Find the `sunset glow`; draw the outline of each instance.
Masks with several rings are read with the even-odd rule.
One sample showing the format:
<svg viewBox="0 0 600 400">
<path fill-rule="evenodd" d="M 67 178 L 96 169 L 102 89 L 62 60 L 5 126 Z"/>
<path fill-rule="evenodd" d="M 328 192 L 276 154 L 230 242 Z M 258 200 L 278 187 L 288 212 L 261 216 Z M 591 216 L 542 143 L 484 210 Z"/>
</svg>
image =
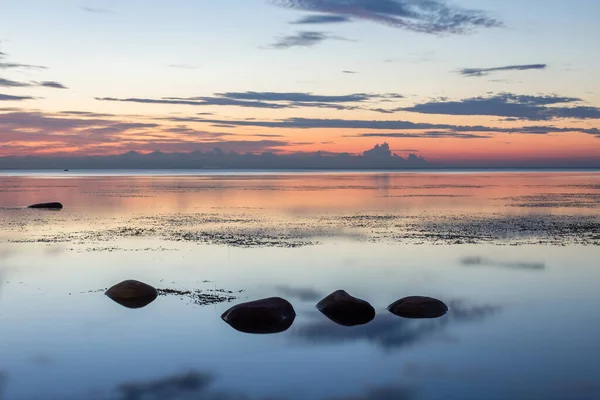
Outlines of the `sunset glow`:
<svg viewBox="0 0 600 400">
<path fill-rule="evenodd" d="M 533 3 L 462 0 L 449 7 L 457 16 L 464 15 L 460 23 L 436 19 L 435 11 L 418 9 L 417 20 L 409 23 L 393 11 L 367 8 L 358 0 L 354 7 L 339 6 L 342 17 L 326 18 L 329 11 L 307 6 L 308 2 L 251 1 L 203 2 L 184 0 L 174 5 L 156 1 L 145 2 L 141 14 L 134 3 L 112 0 L 78 7 L 66 1 L 55 4 L 41 0 L 8 1 L 0 5 L 0 157 L 14 156 L 75 157 L 122 154 L 128 152 L 209 152 L 216 148 L 235 153 L 347 153 L 358 155 L 384 142 L 401 158 L 414 153 L 439 166 L 503 166 L 541 162 L 551 165 L 600 166 L 600 88 L 597 76 L 600 53 L 594 43 L 600 32 L 594 17 L 600 13 L 600 5 L 589 1 L 550 2 L 541 13 Z M 553 25 L 564 14 L 578 21 L 575 26 L 558 32 Z"/>
</svg>

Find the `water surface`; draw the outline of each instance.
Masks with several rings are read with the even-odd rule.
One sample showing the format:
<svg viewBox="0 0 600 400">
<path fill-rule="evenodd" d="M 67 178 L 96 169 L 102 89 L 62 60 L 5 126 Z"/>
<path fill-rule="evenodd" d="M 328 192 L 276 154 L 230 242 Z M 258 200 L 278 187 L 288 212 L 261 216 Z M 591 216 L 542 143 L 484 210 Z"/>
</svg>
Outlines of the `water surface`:
<svg viewBox="0 0 600 400">
<path fill-rule="evenodd" d="M 209 399 L 213 400 L 320 399 L 384 400 L 393 399 L 600 399 L 600 325 L 597 316 L 600 248 L 600 174 L 592 172 L 358 173 L 175 173 L 147 174 L 68 171 L 57 173 L 4 173 L 0 179 L 0 397 L 4 399 Z M 237 302 L 278 295 L 291 301 L 298 315 L 290 329 L 277 335 L 251 335 L 236 331 L 220 320 L 220 314 Z M 158 287 L 233 292 L 237 300 L 202 306 L 185 297 L 163 296 L 141 309 L 127 309 L 105 297 L 102 290 L 125 279 L 137 279 Z M 371 302 L 378 316 L 365 326 L 339 327 L 313 308 L 317 301 L 338 288 Z M 448 303 L 450 312 L 434 320 L 409 320 L 394 316 L 385 309 L 389 303 L 408 295 L 431 295 Z M 58 212 L 25 209 L 31 203 L 60 200 L 66 208 Z"/>
</svg>

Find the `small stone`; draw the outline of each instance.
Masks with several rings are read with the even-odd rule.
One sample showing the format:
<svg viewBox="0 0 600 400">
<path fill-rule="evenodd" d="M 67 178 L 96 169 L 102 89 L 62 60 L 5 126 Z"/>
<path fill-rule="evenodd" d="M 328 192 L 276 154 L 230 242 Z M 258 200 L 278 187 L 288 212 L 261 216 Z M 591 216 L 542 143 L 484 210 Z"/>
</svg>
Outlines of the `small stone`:
<svg viewBox="0 0 600 400">
<path fill-rule="evenodd" d="M 126 280 L 108 289 L 105 293 L 109 298 L 127 308 L 141 308 L 146 306 L 155 300 L 158 295 L 158 291 L 153 287 L 144 283 L 134 280 Z"/>
<path fill-rule="evenodd" d="M 241 332 L 257 334 L 267 334 L 283 332 L 291 326 L 295 318 L 296 314 L 294 308 L 287 300 L 277 297 L 263 299 L 239 304 L 231 308 L 222 314 L 221 318 L 233 328 Z"/>
<path fill-rule="evenodd" d="M 391 304 L 388 308 L 390 312 L 401 317 L 408 318 L 437 318 L 445 315 L 448 311 L 448 307 L 441 301 L 435 298 L 420 296 L 412 296 L 403 298 Z"/>
<path fill-rule="evenodd" d="M 58 202 L 51 202 L 49 203 L 41 203 L 35 204 L 28 206 L 28 208 L 37 209 L 48 209 L 59 210 L 63 208 L 62 204 Z"/>
<path fill-rule="evenodd" d="M 317 309 L 330 319 L 338 324 L 345 326 L 352 326 L 366 324 L 375 318 L 375 310 L 367 301 L 353 297 L 343 290 L 338 290 L 327 296 L 316 305 Z"/>
</svg>

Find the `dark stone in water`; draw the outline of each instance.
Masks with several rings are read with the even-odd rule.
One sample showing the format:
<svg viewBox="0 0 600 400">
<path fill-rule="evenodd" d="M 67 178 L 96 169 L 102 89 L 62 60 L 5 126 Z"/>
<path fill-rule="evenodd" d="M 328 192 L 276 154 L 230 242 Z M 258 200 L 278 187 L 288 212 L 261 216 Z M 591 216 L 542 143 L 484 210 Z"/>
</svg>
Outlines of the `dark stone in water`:
<svg viewBox="0 0 600 400">
<path fill-rule="evenodd" d="M 317 309 L 330 319 L 340 325 L 347 326 L 352 326 L 366 324 L 375 318 L 375 310 L 368 302 L 354 297 L 342 290 L 338 290 L 327 296 L 316 305 Z"/>
<path fill-rule="evenodd" d="M 135 309 L 144 307 L 154 301 L 158 295 L 158 291 L 154 287 L 138 281 L 132 280 L 126 280 L 112 287 L 105 292 L 106 295 L 114 301 L 125 307 Z"/>
<path fill-rule="evenodd" d="M 241 332 L 257 334 L 269 334 L 282 332 L 288 329 L 292 324 L 296 315 L 294 308 L 287 300 L 277 297 L 263 299 L 239 304 L 231 308 L 222 314 L 221 318 L 233 328 Z"/>
<path fill-rule="evenodd" d="M 437 318 L 445 315 L 448 311 L 448 307 L 442 301 L 430 297 L 418 296 L 404 297 L 388 306 L 388 310 L 392 313 L 401 317 L 408 318 Z"/>
<path fill-rule="evenodd" d="M 28 208 L 39 209 L 48 209 L 59 210 L 63 208 L 62 204 L 58 202 L 52 202 L 48 203 L 42 203 L 30 205 Z"/>
</svg>

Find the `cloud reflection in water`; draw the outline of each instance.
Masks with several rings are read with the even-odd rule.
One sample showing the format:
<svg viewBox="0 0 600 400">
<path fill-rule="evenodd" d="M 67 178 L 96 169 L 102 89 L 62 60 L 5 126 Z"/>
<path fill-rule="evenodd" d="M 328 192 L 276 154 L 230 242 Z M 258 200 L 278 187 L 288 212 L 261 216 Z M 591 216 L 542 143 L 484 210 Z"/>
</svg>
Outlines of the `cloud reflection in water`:
<svg viewBox="0 0 600 400">
<path fill-rule="evenodd" d="M 333 344 L 354 341 L 366 341 L 374 344 L 386 350 L 394 350 L 415 344 L 432 337 L 442 332 L 452 325 L 483 320 L 496 313 L 500 310 L 500 306 L 484 305 L 466 305 L 462 302 L 457 300 L 449 302 L 450 311 L 444 316 L 438 319 L 422 320 L 406 319 L 385 313 L 377 315 L 374 320 L 365 325 L 348 328 L 337 325 L 327 320 L 315 320 L 298 328 L 294 332 L 294 339 L 305 343 L 320 344 Z"/>
</svg>

